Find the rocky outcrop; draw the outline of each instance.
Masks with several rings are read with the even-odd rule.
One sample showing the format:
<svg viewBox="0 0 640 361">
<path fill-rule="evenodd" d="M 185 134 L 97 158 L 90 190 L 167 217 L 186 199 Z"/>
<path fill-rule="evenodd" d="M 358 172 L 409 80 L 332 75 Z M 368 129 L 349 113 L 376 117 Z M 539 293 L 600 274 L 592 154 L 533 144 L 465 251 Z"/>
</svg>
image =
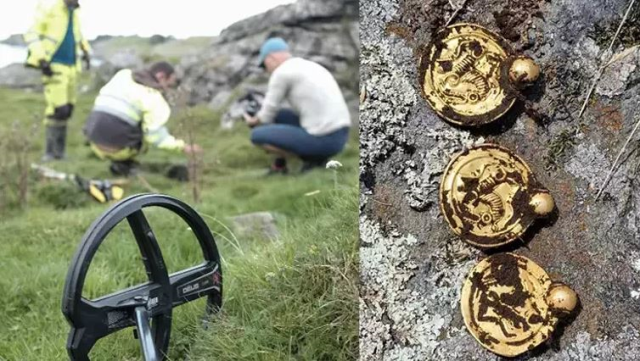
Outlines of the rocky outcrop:
<svg viewBox="0 0 640 361">
<path fill-rule="evenodd" d="M 26 44 L 24 40 L 22 35 L 18 34 L 15 34 L 10 36 L 4 40 L 0 41 L 1 44 L 4 44 L 14 46 L 26 46 Z"/>
<path fill-rule="evenodd" d="M 16 89 L 23 89 L 42 90 L 42 85 L 41 74 L 38 70 L 27 68 L 22 64 L 16 63 L 0 68 L 0 87 L 6 87 Z"/>
<path fill-rule="evenodd" d="M 94 54 L 91 88 L 98 90 L 121 68 L 139 68 L 153 61 L 164 60 L 179 64 L 178 69 L 183 78 L 184 102 L 189 105 L 208 104 L 210 108 L 229 113 L 223 117 L 227 128 L 232 124 L 241 105 L 233 102 L 251 90 L 265 92 L 268 76 L 257 64 L 260 46 L 268 37 L 279 36 L 288 40 L 294 54 L 319 63 L 331 71 L 340 84 L 353 114 L 353 122 L 357 122 L 358 105 L 359 21 L 357 0 L 299 0 L 295 3 L 279 6 L 266 12 L 238 22 L 228 27 L 217 38 L 195 38 L 179 40 L 157 36 L 150 38 L 100 36 L 92 42 Z M 8 86 L 21 87 L 19 69 L 12 67 L 0 74 L 0 83 Z"/>
<path fill-rule="evenodd" d="M 116 52 L 107 58 L 102 58 L 98 60 L 100 64 L 94 72 L 94 82 L 93 84 L 96 91 L 105 84 L 119 71 L 123 69 L 135 69 L 133 70 L 141 69 L 144 65 L 142 58 L 136 50 L 127 48 Z"/>
<path fill-rule="evenodd" d="M 164 60 L 176 64 L 184 57 L 199 53 L 211 43 L 213 38 L 207 37 L 194 37 L 186 39 L 176 39 L 172 37 L 166 37 L 159 35 L 154 35 L 148 38 L 136 36 L 112 36 L 102 35 L 91 42 L 93 50 L 93 57 L 96 62 L 93 87 L 98 88 L 110 80 L 113 75 L 118 71 L 125 68 L 132 69 L 139 69 L 155 61 Z"/>
<path fill-rule="evenodd" d="M 288 41 L 294 54 L 320 63 L 332 72 L 343 88 L 347 97 L 352 100 L 354 111 L 357 115 L 357 101 L 355 101 L 358 84 L 358 75 L 357 71 L 359 51 L 357 0 L 300 0 L 294 4 L 279 6 L 263 14 L 257 15 L 234 24 L 224 30 L 211 46 L 201 53 L 183 59 L 180 68 L 184 76 L 183 85 L 187 91 L 190 104 L 207 103 L 213 108 L 226 107 L 235 99 L 243 94 L 247 89 L 264 90 L 268 79 L 267 74 L 257 67 L 259 48 L 266 39 L 273 36 L 281 36 Z"/>
</svg>

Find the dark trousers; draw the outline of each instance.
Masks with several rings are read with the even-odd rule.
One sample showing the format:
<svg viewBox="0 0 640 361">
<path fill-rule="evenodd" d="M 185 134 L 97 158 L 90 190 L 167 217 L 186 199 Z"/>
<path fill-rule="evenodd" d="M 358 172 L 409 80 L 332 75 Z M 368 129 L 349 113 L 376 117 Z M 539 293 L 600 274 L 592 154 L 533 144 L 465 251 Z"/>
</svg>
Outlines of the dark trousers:
<svg viewBox="0 0 640 361">
<path fill-rule="evenodd" d="M 317 136 L 309 134 L 305 129 L 300 126 L 300 120 L 298 115 L 290 109 L 282 109 L 278 113 L 273 124 L 268 124 L 259 126 L 253 129 L 251 136 L 252 143 L 256 145 L 270 145 L 294 154 L 305 160 L 324 160 L 341 152 L 344 148 L 348 140 L 349 134 L 349 127 L 342 128 L 332 133 L 322 136 Z"/>
</svg>

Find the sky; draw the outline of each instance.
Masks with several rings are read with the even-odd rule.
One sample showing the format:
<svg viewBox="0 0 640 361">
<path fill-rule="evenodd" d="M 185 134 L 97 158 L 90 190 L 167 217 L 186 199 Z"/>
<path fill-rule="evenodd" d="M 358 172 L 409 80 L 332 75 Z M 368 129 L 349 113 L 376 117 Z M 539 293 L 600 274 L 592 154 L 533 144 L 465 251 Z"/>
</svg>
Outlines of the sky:
<svg viewBox="0 0 640 361">
<path fill-rule="evenodd" d="M 292 0 L 180 0 L 80 0 L 83 14 L 83 30 L 86 37 L 92 39 L 99 35 L 138 35 L 147 37 L 156 34 L 181 38 L 193 36 L 214 36 L 219 34 L 221 30 L 235 22 L 268 10 L 279 5 L 296 2 Z M 22 34 L 30 27 L 37 0 L 20 0 L 11 2 L 0 14 L 0 41 L 13 34 Z"/>
</svg>

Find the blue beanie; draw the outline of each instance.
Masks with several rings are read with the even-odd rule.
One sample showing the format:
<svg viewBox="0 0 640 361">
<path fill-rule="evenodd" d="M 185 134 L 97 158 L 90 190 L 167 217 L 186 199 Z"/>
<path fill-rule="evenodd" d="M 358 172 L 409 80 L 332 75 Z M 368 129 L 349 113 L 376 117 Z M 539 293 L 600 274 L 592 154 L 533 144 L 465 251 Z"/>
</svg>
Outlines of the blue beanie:
<svg viewBox="0 0 640 361">
<path fill-rule="evenodd" d="M 267 56 L 273 53 L 283 51 L 288 51 L 289 47 L 285 40 L 281 38 L 278 37 L 274 38 L 269 38 L 262 46 L 260 50 L 259 60 L 258 65 L 262 67 L 264 66 L 264 62 Z"/>
</svg>

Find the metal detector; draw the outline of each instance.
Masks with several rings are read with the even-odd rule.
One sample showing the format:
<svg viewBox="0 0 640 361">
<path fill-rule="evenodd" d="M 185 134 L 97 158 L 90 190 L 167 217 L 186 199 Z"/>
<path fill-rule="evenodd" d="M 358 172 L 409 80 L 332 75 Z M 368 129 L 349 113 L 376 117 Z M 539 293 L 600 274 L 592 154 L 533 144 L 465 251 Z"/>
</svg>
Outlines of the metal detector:
<svg viewBox="0 0 640 361">
<path fill-rule="evenodd" d="M 135 326 L 145 361 L 163 360 L 168 350 L 173 308 L 203 297 L 207 297 L 206 311 L 208 315 L 218 311 L 222 305 L 222 274 L 218 250 L 211 232 L 199 214 L 185 203 L 165 195 L 143 194 L 130 197 L 115 205 L 94 221 L 85 234 L 73 258 L 66 279 L 62 303 L 62 311 L 71 326 L 66 347 L 71 360 L 88 361 L 90 351 L 98 340 L 122 329 Z M 93 300 L 82 298 L 82 291 L 90 264 L 99 247 L 116 225 L 125 219 L 132 230 L 141 253 L 148 277 L 148 282 Z M 204 261 L 201 265 L 169 275 L 156 238 L 144 214 L 143 208 L 158 207 L 167 209 L 181 217 L 193 231 L 202 249 Z"/>
</svg>

